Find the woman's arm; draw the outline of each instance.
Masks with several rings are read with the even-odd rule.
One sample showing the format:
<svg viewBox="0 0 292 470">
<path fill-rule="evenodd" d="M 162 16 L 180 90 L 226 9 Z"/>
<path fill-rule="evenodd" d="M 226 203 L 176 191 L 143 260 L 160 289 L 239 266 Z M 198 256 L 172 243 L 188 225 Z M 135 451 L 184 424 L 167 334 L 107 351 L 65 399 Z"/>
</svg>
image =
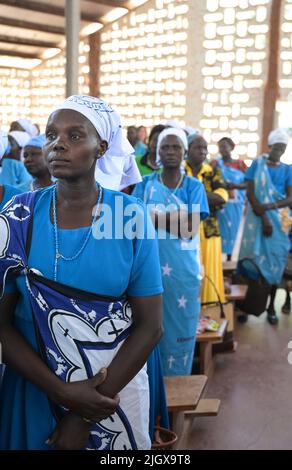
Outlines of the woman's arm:
<svg viewBox="0 0 292 470">
<path fill-rule="evenodd" d="M 91 379 L 69 383 L 64 382 L 57 377 L 47 366 L 24 338 L 13 325 L 13 320 L 15 308 L 18 300 L 18 294 L 6 294 L 0 302 L 0 341 L 2 345 L 2 349 L 4 362 L 10 366 L 19 373 L 27 380 L 35 385 L 41 390 L 54 402 L 63 405 L 81 415 L 95 420 L 99 420 L 108 416 L 114 412 L 118 403 L 118 399 L 112 399 L 101 395 L 96 389 L 104 379 L 102 372 Z"/>
<path fill-rule="evenodd" d="M 224 198 L 220 195 L 215 193 L 216 192 L 207 192 L 207 196 L 209 207 L 212 209 L 218 208 L 224 206 L 224 205 L 226 202 Z"/>
<path fill-rule="evenodd" d="M 112 397 L 116 396 L 134 377 L 145 364 L 151 352 L 162 336 L 162 296 L 160 295 L 145 297 L 130 297 L 129 301 L 131 305 L 133 317 L 133 329 L 126 341 L 124 343 L 111 363 L 108 367 L 106 380 L 98 387 L 99 392 L 107 396 Z"/>
<path fill-rule="evenodd" d="M 248 180 L 247 195 L 248 201 L 249 201 L 254 212 L 257 216 L 261 216 L 264 214 L 265 210 L 264 205 L 260 204 L 260 203 L 258 200 L 255 195 L 254 186 L 254 181 L 252 180 Z"/>
<path fill-rule="evenodd" d="M 265 210 L 270 210 L 282 208 L 287 207 L 292 207 L 292 186 L 288 186 L 286 190 L 286 198 L 284 199 L 279 200 L 273 203 L 262 204 L 264 205 Z"/>
<path fill-rule="evenodd" d="M 245 181 L 244 182 L 236 184 L 237 183 L 226 182 L 226 186 L 228 190 L 237 189 L 243 190 L 248 188 L 248 183 L 249 182 Z"/>
</svg>

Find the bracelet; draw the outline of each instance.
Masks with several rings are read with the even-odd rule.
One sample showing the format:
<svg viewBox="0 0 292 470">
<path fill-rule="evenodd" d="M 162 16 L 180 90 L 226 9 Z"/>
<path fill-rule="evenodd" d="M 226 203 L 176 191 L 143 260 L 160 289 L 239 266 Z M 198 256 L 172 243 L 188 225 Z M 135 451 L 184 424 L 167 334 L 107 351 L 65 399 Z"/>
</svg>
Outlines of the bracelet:
<svg viewBox="0 0 292 470">
<path fill-rule="evenodd" d="M 85 417 L 81 417 L 83 421 L 86 421 L 84 422 L 92 424 L 95 423 L 91 420 Z"/>
</svg>

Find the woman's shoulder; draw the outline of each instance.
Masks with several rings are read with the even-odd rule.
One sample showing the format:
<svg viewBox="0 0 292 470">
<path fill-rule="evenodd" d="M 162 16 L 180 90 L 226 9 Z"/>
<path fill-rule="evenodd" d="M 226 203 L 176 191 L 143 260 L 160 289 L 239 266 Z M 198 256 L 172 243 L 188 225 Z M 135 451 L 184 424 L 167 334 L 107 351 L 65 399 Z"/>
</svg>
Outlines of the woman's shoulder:
<svg viewBox="0 0 292 470">
<path fill-rule="evenodd" d="M 127 206 L 131 204 L 138 204 L 143 206 L 144 205 L 142 201 L 138 198 L 134 196 L 120 191 L 112 190 L 105 188 L 103 188 L 104 196 L 104 203 L 106 203 L 113 207 L 114 205 L 116 209 L 116 206 L 117 202 L 123 206 Z"/>
<path fill-rule="evenodd" d="M 185 176 L 184 182 L 184 186 L 187 190 L 191 190 L 200 189 L 204 187 L 203 183 L 196 178 L 192 176 Z"/>
</svg>

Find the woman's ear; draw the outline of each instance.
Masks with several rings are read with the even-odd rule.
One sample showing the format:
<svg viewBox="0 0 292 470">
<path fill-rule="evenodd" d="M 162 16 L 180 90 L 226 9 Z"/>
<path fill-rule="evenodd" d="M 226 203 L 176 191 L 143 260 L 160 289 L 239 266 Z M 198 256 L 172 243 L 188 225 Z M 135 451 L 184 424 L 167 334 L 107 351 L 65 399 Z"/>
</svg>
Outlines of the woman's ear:
<svg viewBox="0 0 292 470">
<path fill-rule="evenodd" d="M 108 149 L 108 145 L 107 141 L 103 140 L 100 143 L 100 148 L 98 153 L 97 158 L 101 158 L 107 150 Z"/>
</svg>

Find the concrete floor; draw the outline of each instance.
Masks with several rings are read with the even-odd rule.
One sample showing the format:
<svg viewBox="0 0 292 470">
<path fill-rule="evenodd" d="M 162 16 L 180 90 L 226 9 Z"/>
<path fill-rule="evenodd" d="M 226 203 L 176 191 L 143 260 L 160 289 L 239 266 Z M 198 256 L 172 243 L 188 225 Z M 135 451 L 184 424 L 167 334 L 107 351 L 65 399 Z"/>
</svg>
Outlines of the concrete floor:
<svg viewBox="0 0 292 470">
<path fill-rule="evenodd" d="M 260 449 L 292 449 L 292 368 L 287 359 L 289 352 L 288 343 L 292 338 L 292 316 L 280 314 L 281 307 L 284 302 L 284 290 L 278 290 L 276 301 L 277 311 L 280 318 L 279 326 L 272 326 L 266 322 L 266 313 L 259 318 L 251 317 L 246 324 L 236 326 L 235 338 L 238 342 L 238 347 L 235 353 L 217 354 L 215 358 L 215 371 L 206 391 L 206 397 L 221 398 L 221 407 L 217 417 L 197 418 L 191 421 L 182 444 L 183 449 L 241 449 L 245 450 Z"/>
</svg>

